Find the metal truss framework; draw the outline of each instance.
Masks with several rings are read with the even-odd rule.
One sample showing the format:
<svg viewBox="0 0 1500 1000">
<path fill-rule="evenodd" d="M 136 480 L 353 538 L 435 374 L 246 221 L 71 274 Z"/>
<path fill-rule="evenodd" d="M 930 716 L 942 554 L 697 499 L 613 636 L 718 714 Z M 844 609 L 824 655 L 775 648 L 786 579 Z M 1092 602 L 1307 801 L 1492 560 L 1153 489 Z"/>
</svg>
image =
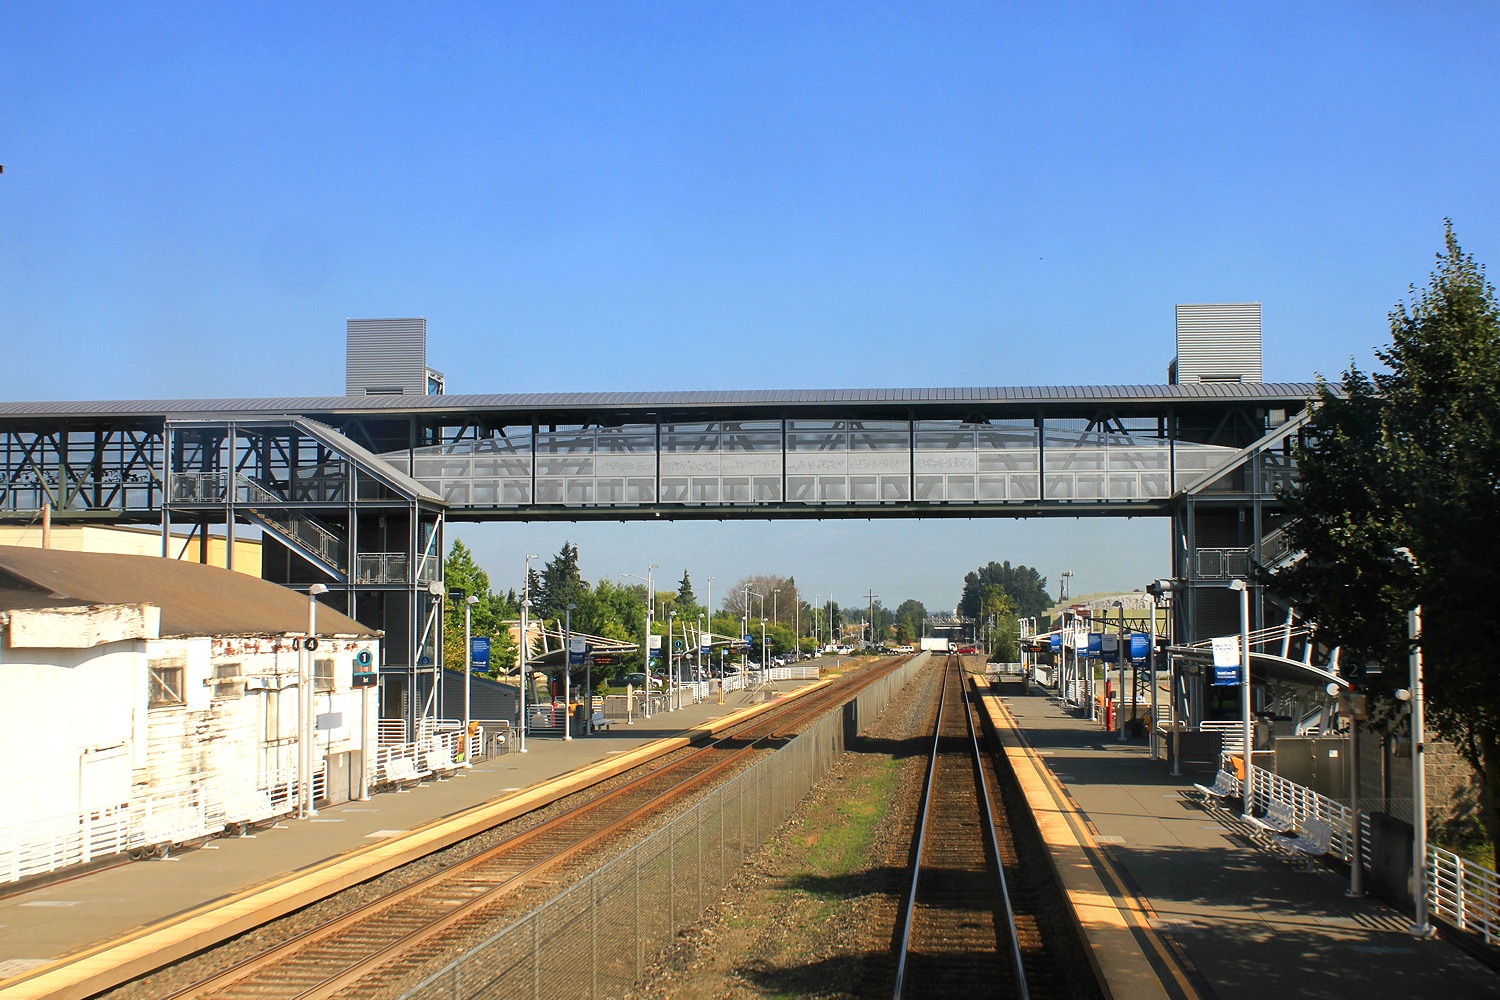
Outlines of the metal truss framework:
<svg viewBox="0 0 1500 1000">
<path fill-rule="evenodd" d="M 1025 401 L 935 398 L 912 402 L 792 399 L 674 407 L 644 399 L 635 406 L 601 405 L 465 405 L 462 397 L 405 405 L 343 398 L 162 404 L 11 404 L 0 404 L 0 520 L 25 520 L 49 505 L 55 518 L 162 524 L 164 543 L 172 524 L 256 527 L 269 541 L 264 575 L 292 587 L 325 582 L 352 616 L 387 631 L 386 664 L 404 668 L 428 657 L 418 633 L 440 579 L 445 520 L 635 519 L 640 518 L 1170 516 L 1174 525 L 1174 573 L 1195 585 L 1179 612 L 1180 636 L 1215 634 L 1221 582 L 1273 557 L 1280 508 L 1275 489 L 1295 473 L 1289 456 L 1311 391 L 1298 384 L 1221 396 L 1153 397 L 1149 393 L 1051 390 Z"/>
</svg>

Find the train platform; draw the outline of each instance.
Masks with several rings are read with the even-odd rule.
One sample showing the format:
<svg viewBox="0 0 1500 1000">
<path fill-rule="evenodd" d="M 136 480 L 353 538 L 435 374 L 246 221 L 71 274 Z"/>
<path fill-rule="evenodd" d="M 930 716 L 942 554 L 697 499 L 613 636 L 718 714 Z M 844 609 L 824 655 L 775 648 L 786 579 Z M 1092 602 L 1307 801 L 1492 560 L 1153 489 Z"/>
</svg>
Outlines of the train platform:
<svg viewBox="0 0 1500 1000">
<path fill-rule="evenodd" d="M 1079 912 L 1094 954 L 1113 997 L 1211 997 L 1220 1000 L 1263 1000 L 1268 997 L 1327 998 L 1442 997 L 1448 999 L 1500 996 L 1500 975 L 1443 939 L 1415 940 L 1406 932 L 1412 917 L 1372 897 L 1348 898 L 1348 877 L 1315 863 L 1300 862 L 1249 837 L 1234 816 L 1207 808 L 1189 794 L 1195 781 L 1212 782 L 1211 769 L 1195 769 L 1174 777 L 1165 761 L 1152 761 L 1142 740 L 1126 742 L 1063 707 L 1047 689 L 1034 685 L 1025 693 L 1017 681 L 1004 684 L 988 702 L 1003 705 L 1005 712 L 992 711 L 1003 734 L 1007 712 L 1017 735 L 1002 737 Z"/>
<path fill-rule="evenodd" d="M 776 681 L 772 696 L 731 691 L 720 705 L 713 700 L 570 740 L 532 737 L 526 753 L 515 752 L 483 760 L 446 778 L 321 809 L 313 818 L 283 820 L 247 836 L 219 838 L 160 860 L 133 861 L 93 870 L 28 890 L 0 893 L 0 999 L 83 997 L 159 965 L 163 956 L 180 956 L 365 879 L 482 828 L 517 816 L 722 728 L 774 701 L 820 685 L 822 681 Z"/>
</svg>

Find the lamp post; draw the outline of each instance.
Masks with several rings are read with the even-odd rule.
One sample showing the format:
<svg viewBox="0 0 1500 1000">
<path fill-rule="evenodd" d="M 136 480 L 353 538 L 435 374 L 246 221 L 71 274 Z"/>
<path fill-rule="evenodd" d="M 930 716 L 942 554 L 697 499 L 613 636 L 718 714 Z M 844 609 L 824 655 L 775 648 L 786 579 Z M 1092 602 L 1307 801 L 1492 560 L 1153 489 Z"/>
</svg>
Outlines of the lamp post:
<svg viewBox="0 0 1500 1000">
<path fill-rule="evenodd" d="M 313 732 L 314 686 L 315 667 L 312 655 L 317 646 L 316 638 L 317 596 L 328 593 L 327 585 L 316 583 L 308 588 L 308 623 L 307 638 L 302 644 L 303 654 L 299 659 L 299 817 L 306 818 L 316 815 L 312 797 L 312 776 L 315 740 Z"/>
<path fill-rule="evenodd" d="M 675 623 L 677 612 L 675 608 L 670 608 L 668 614 L 668 623 L 664 640 L 667 669 L 666 674 L 669 691 L 668 705 L 675 709 L 681 709 L 679 688 L 677 681 L 676 668 L 678 664 L 673 647 Z"/>
<path fill-rule="evenodd" d="M 472 642 L 471 609 L 479 601 L 478 597 L 468 593 L 464 598 L 464 625 L 465 629 L 464 650 L 465 679 L 464 684 L 463 734 L 464 760 L 470 760 L 472 747 L 471 727 L 472 687 Z M 455 591 L 455 595 L 463 592 Z"/>
<path fill-rule="evenodd" d="M 1414 921 L 1408 932 L 1415 938 L 1428 938 L 1436 933 L 1428 914 L 1427 885 L 1427 810 L 1425 778 L 1425 709 L 1423 694 L 1422 605 L 1416 604 L 1409 611 L 1407 617 L 1407 632 L 1410 643 L 1409 664 L 1409 687 L 1404 698 L 1410 705 L 1413 812 L 1412 890 L 1414 902 Z M 1395 551 L 1410 563 L 1415 572 L 1420 569 L 1417 559 L 1410 549 L 1403 547 Z"/>
<path fill-rule="evenodd" d="M 766 630 L 767 626 L 767 620 L 763 617 L 761 621 L 762 631 L 762 684 L 766 679 L 766 674 L 768 667 L 767 634 Z"/>
<path fill-rule="evenodd" d="M 780 588 L 775 588 L 772 593 L 773 599 L 773 614 L 771 620 L 779 625 L 779 598 Z"/>
<path fill-rule="evenodd" d="M 1116 600 L 1112 603 L 1119 611 L 1117 650 L 1116 663 L 1119 670 L 1119 689 L 1117 697 L 1117 712 L 1118 742 L 1126 742 L 1126 729 L 1124 719 L 1125 687 L 1125 665 L 1129 656 L 1129 640 L 1125 623 L 1125 610 L 1123 601 Z"/>
<path fill-rule="evenodd" d="M 525 554 L 524 561 L 523 592 L 520 615 L 520 638 L 518 654 L 518 751 L 524 753 L 529 751 L 526 745 L 526 689 L 528 681 L 529 659 L 529 613 L 532 606 L 529 597 L 529 589 L 530 575 L 529 564 L 532 559 L 540 558 L 537 554 Z"/>
<path fill-rule="evenodd" d="M 518 738 L 518 748 L 521 753 L 529 752 L 526 743 L 526 690 L 528 678 L 529 640 L 529 612 L 532 605 L 528 596 L 521 601 L 520 618 L 520 638 L 518 654 L 518 711 L 519 715 Z"/>
<path fill-rule="evenodd" d="M 564 702 L 565 709 L 564 728 L 564 739 L 569 742 L 572 738 L 571 729 L 571 662 L 572 650 L 571 611 L 577 608 L 577 604 L 570 603 L 565 606 L 565 637 L 563 653 Z"/>
<path fill-rule="evenodd" d="M 650 646 L 652 631 L 654 604 L 654 593 L 652 577 L 652 570 L 659 568 L 659 564 L 648 565 L 646 577 L 642 577 L 632 574 L 621 574 L 622 576 L 643 581 L 646 586 L 646 610 L 643 643 L 642 647 L 645 696 L 642 705 L 642 718 L 650 718 L 651 689 L 652 685 Z"/>
<path fill-rule="evenodd" d="M 1248 819 L 1252 814 L 1254 787 L 1253 756 L 1253 737 L 1251 715 L 1250 655 L 1249 642 L 1250 621 L 1249 602 L 1249 587 L 1244 579 L 1236 579 L 1227 584 L 1230 589 L 1238 592 L 1240 607 L 1240 683 L 1242 700 L 1241 717 L 1242 727 L 1244 771 L 1244 785 L 1242 801 L 1242 816 Z"/>
<path fill-rule="evenodd" d="M 1148 756 L 1155 761 L 1157 754 L 1158 690 L 1156 659 L 1157 636 L 1156 631 L 1156 603 L 1155 596 L 1147 591 L 1147 607 L 1149 618 L 1147 655 L 1146 660 L 1150 690 L 1149 706 L 1150 722 L 1148 729 Z"/>
<path fill-rule="evenodd" d="M 1156 674 L 1156 600 L 1174 594 L 1178 589 L 1178 582 L 1174 579 L 1156 579 L 1145 588 L 1151 599 L 1152 628 L 1151 653 L 1153 696 L 1153 729 L 1156 717 L 1156 689 L 1158 685 Z M 1169 729 L 1172 735 L 1172 742 L 1169 754 L 1172 764 L 1171 775 L 1180 776 L 1179 752 L 1180 742 L 1177 714 L 1177 701 L 1175 667 L 1175 659 L 1168 654 Z M 1169 599 L 1168 604 L 1168 639 L 1170 644 L 1171 632 L 1171 612 L 1174 606 Z"/>
</svg>

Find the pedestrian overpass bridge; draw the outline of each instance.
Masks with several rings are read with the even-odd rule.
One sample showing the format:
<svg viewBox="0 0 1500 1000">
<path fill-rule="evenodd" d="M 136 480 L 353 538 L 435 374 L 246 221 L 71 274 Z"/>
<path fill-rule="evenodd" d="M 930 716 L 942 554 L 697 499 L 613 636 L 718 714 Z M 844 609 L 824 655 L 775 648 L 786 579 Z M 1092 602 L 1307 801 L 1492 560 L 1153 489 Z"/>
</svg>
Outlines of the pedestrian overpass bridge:
<svg viewBox="0 0 1500 1000">
<path fill-rule="evenodd" d="M 440 579 L 443 527 L 449 521 L 897 517 L 1159 516 L 1173 519 L 1173 573 L 1190 584 L 1176 614 L 1184 640 L 1236 630 L 1236 608 L 1222 582 L 1280 558 L 1278 489 L 1296 475 L 1291 450 L 1317 389 L 1314 383 L 1198 382 L 1165 385 L 950 389 L 358 396 L 250 399 L 0 403 L 0 521 L 33 521 L 46 506 L 54 519 L 160 524 L 165 552 L 174 529 L 189 528 L 203 544 L 209 533 L 258 529 L 264 541 L 263 575 L 292 587 L 327 584 L 330 604 L 387 633 L 386 664 L 399 668 L 418 662 L 431 584 Z"/>
</svg>

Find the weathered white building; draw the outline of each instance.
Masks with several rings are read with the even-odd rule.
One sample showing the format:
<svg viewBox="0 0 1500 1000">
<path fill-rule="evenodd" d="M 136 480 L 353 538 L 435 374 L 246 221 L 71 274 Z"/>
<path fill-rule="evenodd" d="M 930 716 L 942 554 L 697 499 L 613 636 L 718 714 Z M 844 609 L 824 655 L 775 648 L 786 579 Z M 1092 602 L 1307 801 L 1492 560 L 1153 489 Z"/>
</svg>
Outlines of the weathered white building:
<svg viewBox="0 0 1500 1000">
<path fill-rule="evenodd" d="M 125 852 L 152 852 L 298 809 L 303 739 L 310 744 L 314 801 L 338 802 L 365 795 L 374 778 L 377 700 L 373 684 L 379 661 L 378 633 L 327 607 L 316 607 L 315 643 L 309 643 L 309 597 L 268 582 L 219 568 L 144 556 L 82 553 L 0 546 L 0 757 L 9 765 L 0 771 L 0 883 Z M 312 709 L 304 723 L 299 711 L 303 676 L 310 681 Z"/>
</svg>

